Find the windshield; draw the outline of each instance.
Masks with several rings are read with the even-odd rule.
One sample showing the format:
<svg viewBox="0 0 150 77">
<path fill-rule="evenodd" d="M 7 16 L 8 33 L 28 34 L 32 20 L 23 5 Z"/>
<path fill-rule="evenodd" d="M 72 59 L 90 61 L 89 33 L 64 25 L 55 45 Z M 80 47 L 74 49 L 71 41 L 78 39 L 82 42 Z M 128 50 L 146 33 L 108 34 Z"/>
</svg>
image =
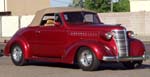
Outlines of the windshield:
<svg viewBox="0 0 150 77">
<path fill-rule="evenodd" d="M 96 13 L 88 12 L 66 12 L 65 14 L 64 12 L 64 17 L 68 24 L 100 24 L 100 22 L 98 17 Z"/>
</svg>

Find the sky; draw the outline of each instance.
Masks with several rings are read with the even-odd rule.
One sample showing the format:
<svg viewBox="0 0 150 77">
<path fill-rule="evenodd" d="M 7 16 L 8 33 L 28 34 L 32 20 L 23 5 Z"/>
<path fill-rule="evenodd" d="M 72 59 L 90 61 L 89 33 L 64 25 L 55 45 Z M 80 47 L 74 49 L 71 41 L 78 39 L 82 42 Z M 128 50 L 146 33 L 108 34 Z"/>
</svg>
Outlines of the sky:
<svg viewBox="0 0 150 77">
<path fill-rule="evenodd" d="M 50 0 L 50 7 L 66 7 L 70 4 L 72 4 L 72 0 Z"/>
</svg>

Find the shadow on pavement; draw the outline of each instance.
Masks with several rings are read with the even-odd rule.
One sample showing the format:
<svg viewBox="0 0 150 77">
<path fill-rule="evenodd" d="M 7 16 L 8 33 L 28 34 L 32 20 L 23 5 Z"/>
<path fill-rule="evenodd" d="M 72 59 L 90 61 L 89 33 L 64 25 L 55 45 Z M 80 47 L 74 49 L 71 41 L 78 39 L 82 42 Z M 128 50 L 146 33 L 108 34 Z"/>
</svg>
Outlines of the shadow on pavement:
<svg viewBox="0 0 150 77">
<path fill-rule="evenodd" d="M 74 69 L 78 69 L 80 68 L 76 65 L 68 64 L 59 63 L 55 63 L 43 62 L 31 61 L 33 62 L 28 62 L 30 63 L 26 66 L 33 66 L 31 65 L 36 66 L 48 67 L 52 67 L 63 68 Z"/>
<path fill-rule="evenodd" d="M 63 68 L 70 69 L 81 69 L 76 65 L 67 64 L 59 63 L 54 63 L 40 62 L 30 62 L 29 65 L 26 66 L 33 66 L 31 65 L 36 66 L 49 67 Z M 100 71 L 101 70 L 129 70 L 131 69 L 127 69 L 120 63 L 104 63 L 102 64 L 101 64 L 98 70 Z M 141 66 L 134 69 L 150 69 L 150 65 L 146 64 L 144 64 Z"/>
<path fill-rule="evenodd" d="M 137 69 L 150 69 L 150 63 L 149 65 L 147 64 L 143 64 L 142 66 Z"/>
</svg>

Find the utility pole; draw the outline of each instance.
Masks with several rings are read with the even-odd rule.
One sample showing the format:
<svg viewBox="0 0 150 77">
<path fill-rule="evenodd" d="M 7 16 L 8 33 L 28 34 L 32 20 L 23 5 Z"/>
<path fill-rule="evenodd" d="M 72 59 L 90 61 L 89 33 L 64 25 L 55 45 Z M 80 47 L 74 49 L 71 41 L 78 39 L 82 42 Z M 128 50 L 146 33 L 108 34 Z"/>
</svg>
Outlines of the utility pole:
<svg viewBox="0 0 150 77">
<path fill-rule="evenodd" d="M 111 0 L 111 12 L 113 12 L 113 0 Z"/>
<path fill-rule="evenodd" d="M 83 4 L 83 0 L 80 0 L 80 7 L 83 8 L 84 7 Z"/>
<path fill-rule="evenodd" d="M 4 0 L 4 13 L 6 10 L 6 1 Z"/>
<path fill-rule="evenodd" d="M 81 8 L 84 8 L 84 4 L 85 0 L 80 0 L 80 2 L 79 3 Z"/>
<path fill-rule="evenodd" d="M 110 7 L 111 11 L 112 13 L 113 11 L 113 9 L 114 5 L 113 7 L 114 3 L 117 3 L 121 0 L 111 0 L 110 4 L 111 2 L 111 9 Z"/>
</svg>

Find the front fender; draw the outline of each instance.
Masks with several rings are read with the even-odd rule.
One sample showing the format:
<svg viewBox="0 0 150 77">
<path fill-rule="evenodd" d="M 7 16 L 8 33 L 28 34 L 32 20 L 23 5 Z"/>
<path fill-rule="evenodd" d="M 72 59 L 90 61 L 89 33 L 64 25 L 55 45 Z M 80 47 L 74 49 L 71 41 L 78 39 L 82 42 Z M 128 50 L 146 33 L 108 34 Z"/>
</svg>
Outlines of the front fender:
<svg viewBox="0 0 150 77">
<path fill-rule="evenodd" d="M 129 41 L 129 45 L 130 51 L 129 50 L 130 54 L 128 55 L 133 56 L 143 56 L 145 51 L 145 49 L 144 45 L 140 40 L 136 39 L 132 39 Z"/>
<path fill-rule="evenodd" d="M 29 50 L 29 45 L 27 41 L 22 37 L 18 37 L 20 38 L 13 38 L 6 44 L 4 52 L 5 55 L 8 56 L 10 55 L 12 46 L 15 44 L 16 44 L 20 45 L 23 51 L 25 59 L 28 59 L 30 57 Z"/>
<path fill-rule="evenodd" d="M 79 50 L 80 47 L 89 47 L 93 52 L 99 60 L 102 60 L 102 57 L 108 53 L 105 52 L 105 48 L 104 45 L 96 41 L 88 40 L 82 40 L 80 41 L 79 41 L 75 43 L 68 47 L 65 54 L 63 58 L 65 60 L 63 61 L 67 61 L 64 63 L 68 63 L 73 64 L 74 63 L 74 59 L 76 55 L 78 50 Z"/>
</svg>

